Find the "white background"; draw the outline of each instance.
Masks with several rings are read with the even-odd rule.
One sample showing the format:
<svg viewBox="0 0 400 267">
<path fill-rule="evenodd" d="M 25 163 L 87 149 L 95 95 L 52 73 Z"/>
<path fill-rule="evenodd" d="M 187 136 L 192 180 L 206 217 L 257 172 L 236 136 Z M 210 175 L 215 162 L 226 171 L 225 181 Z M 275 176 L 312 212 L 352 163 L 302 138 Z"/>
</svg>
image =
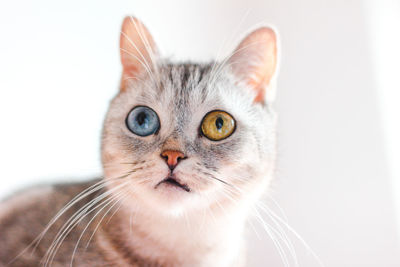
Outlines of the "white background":
<svg viewBox="0 0 400 267">
<path fill-rule="evenodd" d="M 282 42 L 282 61 L 276 107 L 280 115 L 279 132 L 279 157 L 277 177 L 273 189 L 275 198 L 286 212 L 290 224 L 308 243 L 326 266 L 339 267 L 372 266 L 377 267 L 400 266 L 399 236 L 400 194 L 399 143 L 400 85 L 398 80 L 400 36 L 400 5 L 398 1 L 319 1 L 315 0 L 293 1 L 264 0 L 180 1 L 77 1 L 1 1 L 0 11 L 0 197 L 4 197 L 19 189 L 35 184 L 65 180 L 79 180 L 100 175 L 99 147 L 102 122 L 109 100 L 117 92 L 120 70 L 118 45 L 120 25 L 125 15 L 135 15 L 145 23 L 155 37 L 163 54 L 176 59 L 208 60 L 216 56 L 221 46 L 223 54 L 227 54 L 246 30 L 261 22 L 273 23 L 280 30 Z M 249 266 L 283 266 L 273 244 L 262 229 L 255 223 L 260 239 L 250 230 Z M 317 266 L 316 262 L 294 236 L 289 235 L 295 244 L 301 266 Z"/>
</svg>

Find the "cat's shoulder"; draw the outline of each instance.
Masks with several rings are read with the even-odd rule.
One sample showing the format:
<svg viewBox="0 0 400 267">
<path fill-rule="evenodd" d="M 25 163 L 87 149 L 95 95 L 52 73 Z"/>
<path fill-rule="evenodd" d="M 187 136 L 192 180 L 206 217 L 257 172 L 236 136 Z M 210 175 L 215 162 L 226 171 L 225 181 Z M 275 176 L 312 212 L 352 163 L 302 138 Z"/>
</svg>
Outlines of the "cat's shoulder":
<svg viewBox="0 0 400 267">
<path fill-rule="evenodd" d="M 45 185 L 37 185 L 19 191 L 5 198 L 0 200 L 0 222 L 9 216 L 16 213 L 25 212 L 45 210 L 56 208 L 63 204 L 67 201 L 71 199 L 82 191 L 94 184 L 97 180 L 93 180 L 93 181 L 77 183 L 65 183 Z"/>
<path fill-rule="evenodd" d="M 0 206 L 0 266 L 1 266 L 17 256 L 24 248 L 28 248 L 32 243 L 41 233 L 54 216 L 72 199 L 81 192 L 97 182 L 97 180 L 80 183 L 67 183 L 61 184 L 36 186 L 20 191 L 1 201 Z M 15 266 L 40 266 L 33 263 L 41 259 L 43 255 L 39 254 L 42 252 L 39 248 L 34 256 L 29 253 L 19 258 L 20 261 L 28 264 L 17 265 L 21 262 L 17 262 Z M 64 217 L 53 226 L 49 231 L 42 241 L 40 245 L 48 246 L 60 226 L 71 213 L 66 213 Z M 83 199 L 84 203 L 89 200 Z M 70 212 L 75 212 L 75 209 Z"/>
<path fill-rule="evenodd" d="M 0 221 L 2 221 L 7 217 L 19 210 L 24 210 L 31 206 L 35 203 L 50 195 L 54 190 L 52 185 L 47 185 L 43 186 L 37 186 L 22 190 L 19 191 L 7 197 L 0 202 Z"/>
</svg>

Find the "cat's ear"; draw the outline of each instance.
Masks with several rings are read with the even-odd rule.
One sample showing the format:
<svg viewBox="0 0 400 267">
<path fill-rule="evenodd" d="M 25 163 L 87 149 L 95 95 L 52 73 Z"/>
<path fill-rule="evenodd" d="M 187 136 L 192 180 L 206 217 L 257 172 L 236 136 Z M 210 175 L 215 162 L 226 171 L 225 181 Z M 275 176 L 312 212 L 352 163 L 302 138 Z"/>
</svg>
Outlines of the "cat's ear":
<svg viewBox="0 0 400 267">
<path fill-rule="evenodd" d="M 231 66 L 233 73 L 240 82 L 243 82 L 252 89 L 256 91 L 255 102 L 263 102 L 267 99 L 272 100 L 274 97 L 274 77 L 277 71 L 278 55 L 278 40 L 277 33 L 272 28 L 266 27 L 261 27 L 247 35 L 238 46 L 230 58 L 228 62 Z"/>
<path fill-rule="evenodd" d="M 124 89 L 126 80 L 132 77 L 136 77 L 143 72 L 151 72 L 155 66 L 158 55 L 157 48 L 153 39 L 147 28 L 136 18 L 129 16 L 124 19 L 121 32 L 120 41 L 120 50 L 121 60 L 123 68 L 123 72 L 121 84 L 121 88 Z"/>
</svg>

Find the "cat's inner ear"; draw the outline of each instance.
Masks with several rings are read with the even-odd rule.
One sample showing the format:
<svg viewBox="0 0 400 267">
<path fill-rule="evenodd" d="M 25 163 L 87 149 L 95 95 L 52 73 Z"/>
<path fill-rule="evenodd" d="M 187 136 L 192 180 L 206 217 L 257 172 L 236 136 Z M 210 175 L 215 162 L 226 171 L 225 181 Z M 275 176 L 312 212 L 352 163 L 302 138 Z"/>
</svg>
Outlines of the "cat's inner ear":
<svg viewBox="0 0 400 267">
<path fill-rule="evenodd" d="M 151 35 L 145 26 L 136 18 L 129 16 L 124 19 L 121 32 L 120 41 L 120 51 L 123 70 L 121 85 L 121 88 L 124 89 L 128 79 L 137 77 L 144 72 L 151 73 L 154 69 L 158 55 L 157 47 Z"/>
<path fill-rule="evenodd" d="M 276 71 L 278 58 L 277 51 L 277 35 L 273 29 L 266 27 L 262 27 L 252 32 L 243 39 L 230 58 L 228 62 L 234 74 L 239 82 L 243 82 L 257 93 L 254 102 L 264 102 L 266 95 L 268 95 L 272 80 Z"/>
</svg>

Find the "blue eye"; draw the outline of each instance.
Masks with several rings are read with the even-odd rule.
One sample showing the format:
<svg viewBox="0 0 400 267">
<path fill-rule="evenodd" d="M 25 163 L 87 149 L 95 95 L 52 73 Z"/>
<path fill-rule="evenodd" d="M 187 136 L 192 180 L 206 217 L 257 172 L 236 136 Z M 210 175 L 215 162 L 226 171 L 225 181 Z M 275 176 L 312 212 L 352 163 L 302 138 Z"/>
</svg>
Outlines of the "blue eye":
<svg viewBox="0 0 400 267">
<path fill-rule="evenodd" d="M 155 133 L 159 130 L 160 126 L 159 119 L 155 111 L 148 107 L 144 106 L 138 106 L 131 110 L 126 119 L 126 124 L 129 130 L 135 134 L 141 136 L 147 136 Z"/>
</svg>

